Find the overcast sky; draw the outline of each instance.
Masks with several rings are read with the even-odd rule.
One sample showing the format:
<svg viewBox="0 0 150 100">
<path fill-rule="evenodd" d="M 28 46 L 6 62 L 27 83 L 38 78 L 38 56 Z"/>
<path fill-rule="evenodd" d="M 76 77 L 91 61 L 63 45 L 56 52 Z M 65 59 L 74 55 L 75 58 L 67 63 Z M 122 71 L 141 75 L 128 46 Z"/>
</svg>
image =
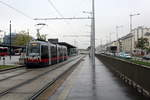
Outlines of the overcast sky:
<svg viewBox="0 0 150 100">
<path fill-rule="evenodd" d="M 62 20 L 40 21 L 35 21 L 31 19 L 34 18 L 43 18 L 48 17 L 52 18 L 59 17 L 86 17 L 91 15 L 83 13 L 83 11 L 91 11 L 91 0 L 51 0 L 54 5 L 59 12 L 60 12 L 62 16 L 60 16 L 48 1 L 49 0 L 0 0 L 1 1 L 8 4 L 29 16 L 30 17 L 27 17 L 23 15 L 8 7 L 0 2 L 0 30 L 4 30 L 8 33 L 9 25 L 9 21 L 11 18 L 12 22 L 12 30 L 13 32 L 17 32 L 21 30 L 25 30 L 29 29 L 30 30 L 30 34 L 35 37 L 36 35 L 36 30 L 37 26 L 34 25 L 38 23 L 44 23 L 48 25 L 44 27 L 43 27 L 40 33 L 47 34 L 47 38 L 59 38 L 61 42 L 62 41 L 68 42 L 72 44 L 74 44 L 80 48 L 85 48 L 90 45 L 89 44 L 89 40 L 91 40 L 87 37 L 75 38 L 77 37 L 63 37 L 63 35 L 89 35 L 90 33 L 90 20 Z M 150 20 L 149 22 L 150 14 L 150 0 L 95 0 L 96 32 L 96 45 L 100 45 L 100 41 L 101 39 L 104 44 L 106 41 L 106 37 L 108 40 L 109 33 L 111 33 L 111 40 L 115 40 L 116 36 L 116 31 L 115 27 L 120 25 L 124 26 L 123 27 L 119 29 L 119 37 L 123 36 L 129 33 L 129 16 L 132 12 L 132 14 L 136 13 L 140 13 L 140 15 L 138 16 L 134 16 L 133 19 L 133 28 L 140 26 L 150 27 Z"/>
</svg>

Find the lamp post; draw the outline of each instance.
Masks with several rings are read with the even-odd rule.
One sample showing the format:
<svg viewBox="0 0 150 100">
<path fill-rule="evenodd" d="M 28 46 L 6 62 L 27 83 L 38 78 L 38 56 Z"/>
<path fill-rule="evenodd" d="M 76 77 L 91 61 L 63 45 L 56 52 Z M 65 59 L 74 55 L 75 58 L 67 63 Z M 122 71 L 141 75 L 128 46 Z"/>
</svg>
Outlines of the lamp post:
<svg viewBox="0 0 150 100">
<path fill-rule="evenodd" d="M 137 14 L 130 14 L 130 28 L 131 40 L 131 54 L 132 52 L 132 44 L 133 46 L 132 41 L 132 17 L 135 16 L 140 15 L 140 13 L 135 13 Z"/>
<path fill-rule="evenodd" d="M 10 52 L 9 50 L 10 59 L 11 61 L 11 19 L 10 22 L 10 28 L 9 26 L 10 30 L 9 29 L 10 32 Z"/>
<path fill-rule="evenodd" d="M 140 13 L 136 13 L 138 14 L 130 14 L 130 33 L 132 33 L 132 17 L 135 16 L 140 15 Z"/>
</svg>

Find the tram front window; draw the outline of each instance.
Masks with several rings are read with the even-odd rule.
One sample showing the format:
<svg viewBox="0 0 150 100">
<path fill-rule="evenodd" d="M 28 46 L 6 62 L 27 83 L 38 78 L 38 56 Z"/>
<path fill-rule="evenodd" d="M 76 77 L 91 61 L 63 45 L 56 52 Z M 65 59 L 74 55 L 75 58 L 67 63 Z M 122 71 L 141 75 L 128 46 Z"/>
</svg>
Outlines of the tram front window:
<svg viewBox="0 0 150 100">
<path fill-rule="evenodd" d="M 31 43 L 30 45 L 29 43 L 28 50 L 28 54 L 29 56 L 36 55 L 40 55 L 40 44 L 36 43 Z"/>
</svg>

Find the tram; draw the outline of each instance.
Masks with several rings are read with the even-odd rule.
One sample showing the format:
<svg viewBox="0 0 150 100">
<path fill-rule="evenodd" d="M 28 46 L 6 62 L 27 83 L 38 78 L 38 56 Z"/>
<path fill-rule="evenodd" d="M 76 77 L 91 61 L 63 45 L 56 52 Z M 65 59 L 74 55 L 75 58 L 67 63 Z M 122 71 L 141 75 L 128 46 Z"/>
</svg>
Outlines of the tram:
<svg viewBox="0 0 150 100">
<path fill-rule="evenodd" d="M 56 44 L 50 43 L 52 42 L 38 41 L 32 41 L 27 45 L 26 50 L 26 54 L 25 65 L 28 66 L 39 66 L 52 65 L 57 63 L 62 62 L 66 60 L 67 60 L 68 56 L 67 53 L 68 55 L 67 51 L 67 47 L 63 45 Z"/>
<path fill-rule="evenodd" d="M 7 56 L 8 54 L 8 47 L 0 47 L 0 56 Z"/>
</svg>

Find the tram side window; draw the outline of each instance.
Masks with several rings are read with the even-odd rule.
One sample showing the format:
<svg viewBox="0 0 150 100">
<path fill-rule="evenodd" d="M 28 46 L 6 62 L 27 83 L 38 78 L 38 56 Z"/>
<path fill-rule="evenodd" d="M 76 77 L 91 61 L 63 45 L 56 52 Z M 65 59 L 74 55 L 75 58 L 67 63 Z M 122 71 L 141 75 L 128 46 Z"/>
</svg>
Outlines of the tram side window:
<svg viewBox="0 0 150 100">
<path fill-rule="evenodd" d="M 62 51 L 60 47 L 59 49 L 59 55 L 61 58 L 62 55 Z"/>
<path fill-rule="evenodd" d="M 56 57 L 57 53 L 56 51 L 56 47 L 53 47 L 52 45 L 51 50 L 51 55 L 52 57 Z"/>
<path fill-rule="evenodd" d="M 46 46 L 42 45 L 41 48 L 41 58 L 49 58 L 48 50 L 48 46 Z"/>
</svg>

